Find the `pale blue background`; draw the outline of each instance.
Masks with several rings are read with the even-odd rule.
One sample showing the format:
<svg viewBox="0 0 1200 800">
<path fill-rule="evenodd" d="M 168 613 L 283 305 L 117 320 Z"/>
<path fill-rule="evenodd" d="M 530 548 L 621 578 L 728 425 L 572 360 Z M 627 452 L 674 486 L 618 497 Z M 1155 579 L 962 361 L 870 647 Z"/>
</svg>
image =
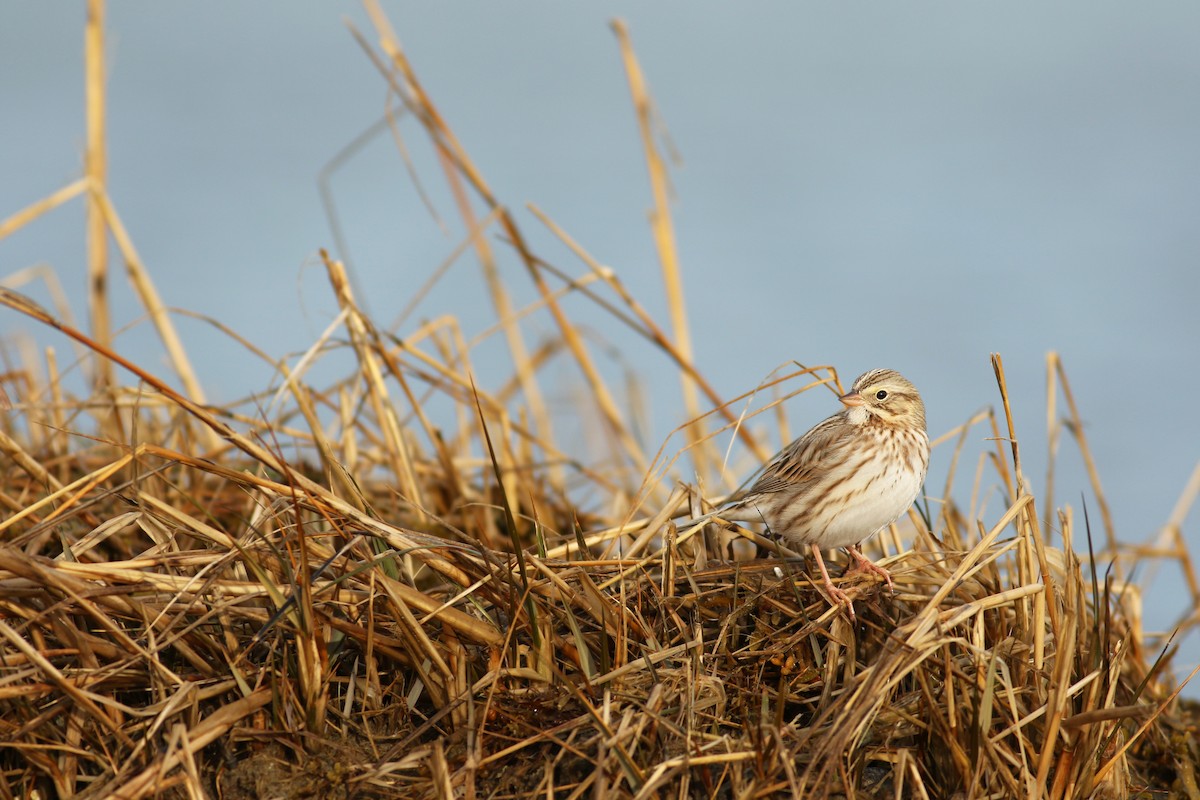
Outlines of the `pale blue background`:
<svg viewBox="0 0 1200 800">
<path fill-rule="evenodd" d="M 1161 527 L 1200 454 L 1197 302 L 1200 297 L 1200 5 L 1163 2 L 819 4 L 470 2 L 451 4 L 388 3 L 386 8 L 426 87 L 500 198 L 513 209 L 540 253 L 575 272 L 579 267 L 523 208 L 534 201 L 622 279 L 665 325 L 666 313 L 646 215 L 651 197 L 610 18 L 624 17 L 684 165 L 674 173 L 677 230 L 698 360 L 722 393 L 736 395 L 791 358 L 840 365 L 848 378 L 876 365 L 900 368 L 927 396 L 931 433 L 941 433 L 997 398 L 987 354 L 1004 354 L 1029 475 L 1038 493 L 1044 479 L 1044 353 L 1057 348 L 1066 362 L 1122 538 L 1145 542 Z M 315 251 L 334 244 L 316 191 L 318 171 L 384 110 L 384 84 L 339 20 L 343 13 L 370 35 L 366 17 L 357 5 L 277 2 L 111 3 L 111 194 L 167 303 L 213 315 L 276 356 L 306 347 L 326 324 L 334 308 Z M 0 217 L 80 175 L 83 137 L 82 3 L 8 3 L 0 14 Z M 451 233 L 442 234 L 421 206 L 389 140 L 377 139 L 333 180 L 358 283 L 377 318 L 390 321 L 459 240 L 455 213 L 421 136 L 406 122 L 409 143 Z M 0 244 L 0 276 L 38 262 L 52 264 L 83 315 L 82 210 L 78 202 Z M 198 323 L 179 321 L 204 385 L 226 402 L 267 386 L 271 372 Z M 651 402 L 649 451 L 682 419 L 675 380 L 650 350 L 609 324 L 603 329 L 644 379 Z M 418 315 L 454 314 L 481 329 L 491 320 L 467 260 Z M 1176 575 L 1167 570 L 1148 602 L 1151 624 L 1167 625 L 1188 602 Z M 1099 517 L 1073 448 L 1066 442 L 1058 496 L 1079 508 L 1080 491 Z M 145 324 L 120 340 L 120 350 L 167 371 Z M 797 428 L 832 411 L 829 395 L 811 395 L 791 408 Z M 114 260 L 114 306 L 118 325 L 133 321 L 137 308 Z M 565 367 L 551 400 L 561 409 L 573 402 Z M 506 280 L 524 287 L 524 273 L 505 252 Z M 29 325 L 5 312 L 0 329 L 6 336 Z M 604 360 L 607 375 L 618 385 L 626 365 Z M 1187 534 L 1200 543 L 1200 514 L 1192 513 Z M 932 471 L 938 493 L 947 455 L 940 455 Z"/>
</svg>

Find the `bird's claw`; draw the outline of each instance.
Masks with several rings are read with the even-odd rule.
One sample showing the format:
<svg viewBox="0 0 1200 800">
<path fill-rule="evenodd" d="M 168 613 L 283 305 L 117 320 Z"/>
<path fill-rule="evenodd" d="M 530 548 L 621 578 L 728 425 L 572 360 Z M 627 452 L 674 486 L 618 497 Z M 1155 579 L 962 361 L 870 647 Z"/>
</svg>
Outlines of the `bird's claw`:
<svg viewBox="0 0 1200 800">
<path fill-rule="evenodd" d="M 856 616 L 851 599 L 847 593 L 833 585 L 831 581 L 826 581 L 823 586 L 834 604 L 844 606 L 852 622 L 856 620 Z"/>
<path fill-rule="evenodd" d="M 877 575 L 885 582 L 891 592 L 895 594 L 895 588 L 890 572 L 874 563 L 855 548 L 847 548 L 853 559 L 850 569 L 851 572 L 859 570 Z"/>
</svg>

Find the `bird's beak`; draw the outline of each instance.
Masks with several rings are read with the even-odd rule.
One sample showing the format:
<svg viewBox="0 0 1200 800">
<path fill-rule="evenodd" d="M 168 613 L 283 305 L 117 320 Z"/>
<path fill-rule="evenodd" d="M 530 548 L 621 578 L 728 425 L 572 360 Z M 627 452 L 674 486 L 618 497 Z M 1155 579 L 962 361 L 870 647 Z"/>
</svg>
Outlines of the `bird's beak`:
<svg viewBox="0 0 1200 800">
<path fill-rule="evenodd" d="M 852 392 L 841 396 L 839 399 L 842 404 L 848 407 L 856 407 L 863 406 L 865 402 L 864 398 L 858 392 Z"/>
</svg>

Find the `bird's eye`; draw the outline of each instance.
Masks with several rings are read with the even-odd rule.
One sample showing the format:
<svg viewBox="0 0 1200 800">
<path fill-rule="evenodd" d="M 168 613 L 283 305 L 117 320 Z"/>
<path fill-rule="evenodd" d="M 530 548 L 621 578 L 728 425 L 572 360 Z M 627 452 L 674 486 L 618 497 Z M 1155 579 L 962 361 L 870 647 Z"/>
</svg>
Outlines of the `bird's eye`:
<svg viewBox="0 0 1200 800">
<path fill-rule="evenodd" d="M 885 390 L 879 390 L 876 394 L 876 399 L 881 401 L 886 399 L 888 396 L 888 392 Z"/>
</svg>

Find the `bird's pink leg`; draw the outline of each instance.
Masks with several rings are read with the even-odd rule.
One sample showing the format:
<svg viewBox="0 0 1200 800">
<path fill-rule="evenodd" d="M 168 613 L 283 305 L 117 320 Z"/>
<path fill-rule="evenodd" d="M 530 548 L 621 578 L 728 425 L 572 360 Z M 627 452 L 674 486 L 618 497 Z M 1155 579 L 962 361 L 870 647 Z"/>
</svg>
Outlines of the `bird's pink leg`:
<svg viewBox="0 0 1200 800">
<path fill-rule="evenodd" d="M 824 562 L 820 547 L 816 544 L 811 544 L 810 546 L 820 571 L 825 589 L 836 603 L 846 607 L 851 619 L 855 620 L 855 614 L 851 600 L 847 594 L 833 585 Z"/>
<path fill-rule="evenodd" d="M 895 591 L 893 582 L 889 572 L 885 569 L 875 564 L 863 555 L 857 545 L 846 547 L 847 552 L 852 556 L 854 562 L 851 566 L 851 571 L 856 570 L 861 570 L 878 575 L 885 581 L 889 589 L 894 593 Z"/>
</svg>

